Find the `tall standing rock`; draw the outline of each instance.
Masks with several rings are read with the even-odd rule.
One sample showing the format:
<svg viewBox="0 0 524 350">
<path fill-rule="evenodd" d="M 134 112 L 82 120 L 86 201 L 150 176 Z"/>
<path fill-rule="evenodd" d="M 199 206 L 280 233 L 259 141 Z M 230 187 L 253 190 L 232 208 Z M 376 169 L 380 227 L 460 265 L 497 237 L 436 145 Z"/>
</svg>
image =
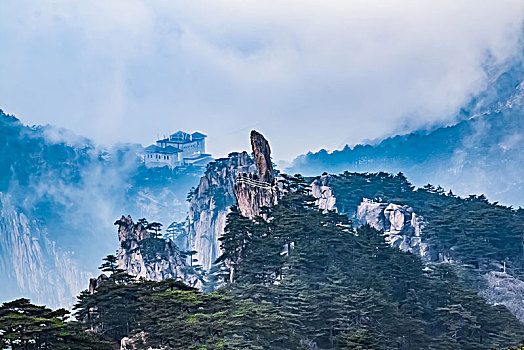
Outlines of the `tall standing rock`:
<svg viewBox="0 0 524 350">
<path fill-rule="evenodd" d="M 234 192 L 237 202 L 238 209 L 242 215 L 251 218 L 261 215 L 261 209 L 265 207 L 271 207 L 277 204 L 279 199 L 285 192 L 283 186 L 275 183 L 275 179 L 273 167 L 271 161 L 271 152 L 269 144 L 263 135 L 253 130 L 250 135 L 252 147 L 256 165 L 260 179 L 264 183 L 260 183 L 244 178 L 239 178 L 235 184 L 234 188 Z"/>
<path fill-rule="evenodd" d="M 261 181 L 269 183 L 273 183 L 274 177 L 274 173 L 272 164 L 271 159 L 271 150 L 268 142 L 263 135 L 256 131 L 252 129 L 250 136 L 252 149 L 254 154 L 255 163 L 257 167 Z"/>
</svg>

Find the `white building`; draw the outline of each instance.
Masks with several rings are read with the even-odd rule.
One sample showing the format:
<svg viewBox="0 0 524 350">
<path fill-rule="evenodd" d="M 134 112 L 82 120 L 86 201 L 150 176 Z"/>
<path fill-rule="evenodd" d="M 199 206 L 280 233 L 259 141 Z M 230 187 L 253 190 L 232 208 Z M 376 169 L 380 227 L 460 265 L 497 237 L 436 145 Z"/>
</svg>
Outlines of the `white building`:
<svg viewBox="0 0 524 350">
<path fill-rule="evenodd" d="M 151 167 L 159 167 L 168 166 L 173 169 L 177 167 L 191 165 L 204 166 L 208 163 L 213 160 L 210 154 L 205 154 L 205 139 L 207 136 L 199 132 L 195 132 L 191 134 L 179 131 L 166 138 L 162 139 L 156 141 L 156 145 L 151 145 L 146 148 L 144 157 L 146 166 Z"/>
</svg>

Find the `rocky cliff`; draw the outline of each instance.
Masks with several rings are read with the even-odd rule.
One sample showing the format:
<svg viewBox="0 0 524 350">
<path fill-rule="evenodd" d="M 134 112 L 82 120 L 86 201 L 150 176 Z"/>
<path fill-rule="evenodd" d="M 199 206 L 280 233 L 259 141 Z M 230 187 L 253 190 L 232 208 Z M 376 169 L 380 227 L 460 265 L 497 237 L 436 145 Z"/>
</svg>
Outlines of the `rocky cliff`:
<svg viewBox="0 0 524 350">
<path fill-rule="evenodd" d="M 355 208 L 351 208 L 349 212 L 341 213 L 349 216 L 353 221 L 356 226 L 367 224 L 382 232 L 387 243 L 404 251 L 413 253 L 428 261 L 439 259 L 439 254 L 425 241 L 423 236 L 424 218 L 416 214 L 411 207 L 392 203 L 372 201 L 371 199 L 363 198 L 362 202 Z M 316 199 L 316 203 L 323 211 L 332 210 L 339 211 L 336 206 L 337 200 L 331 187 L 330 182 L 332 178 L 330 175 L 324 175 L 312 181 L 311 188 L 311 193 Z M 440 258 L 444 259 L 442 253 Z"/>
<path fill-rule="evenodd" d="M 135 224 L 130 216 L 123 217 L 114 224 L 118 224 L 118 233 L 120 245 L 118 252 L 118 258 L 117 267 L 134 276 L 154 281 L 159 281 L 167 279 L 174 279 L 181 280 L 193 286 L 197 283 L 196 277 L 187 273 L 187 266 L 185 261 L 181 256 L 178 247 L 173 243 L 160 238 L 153 237 L 143 225 L 139 223 Z"/>
<path fill-rule="evenodd" d="M 35 220 L 30 219 L 26 215 L 13 205 L 10 196 L 0 192 L 0 270 L 2 274 L 2 281 L 0 285 L 0 294 L 4 299 L 26 297 L 37 303 L 46 303 L 51 307 L 70 307 L 74 302 L 73 296 L 80 292 L 89 274 L 71 260 L 71 254 L 60 250 L 56 247 L 54 242 L 49 239 L 45 227 Z"/>
<path fill-rule="evenodd" d="M 367 224 L 384 233 L 385 241 L 392 246 L 400 249 L 403 251 L 415 254 L 428 261 L 436 260 L 437 257 L 429 244 L 423 241 L 424 218 L 414 213 L 412 208 L 408 206 L 391 203 L 383 203 L 364 198 L 361 204 L 357 208 L 355 218 L 355 224 Z"/>
<path fill-rule="evenodd" d="M 276 185 L 271 185 L 262 182 L 245 179 L 239 179 L 235 185 L 234 191 L 240 213 L 244 216 L 251 218 L 261 215 L 262 208 L 266 207 L 270 207 L 278 203 L 278 199 L 285 193 L 283 187 Z"/>
<path fill-rule="evenodd" d="M 236 204 L 243 215 L 249 217 L 260 215 L 260 208 L 274 205 L 284 192 L 284 187 L 281 181 L 277 181 L 271 161 L 271 152 L 268 141 L 259 133 L 254 130 L 251 134 L 251 143 L 255 161 L 247 152 L 237 153 L 231 153 L 228 158 L 219 159 L 209 164 L 198 186 L 190 196 L 188 217 L 186 222 L 187 238 L 183 248 L 197 253 L 193 256 L 205 270 L 209 270 L 214 262 L 221 254 L 219 239 L 223 233 L 226 223 L 226 218 L 231 206 Z"/>
<path fill-rule="evenodd" d="M 316 198 L 316 204 L 320 209 L 324 211 L 328 211 L 337 210 L 336 205 L 336 199 L 333 193 L 333 191 L 329 184 L 330 180 L 330 175 L 323 175 L 312 182 L 311 187 L 311 191 L 312 195 Z"/>
<path fill-rule="evenodd" d="M 242 215 L 252 218 L 261 214 L 262 208 L 274 206 L 285 192 L 283 181 L 275 181 L 275 176 L 271 161 L 271 151 L 268 142 L 263 135 L 253 130 L 251 133 L 251 143 L 256 165 L 257 173 L 253 178 L 246 176 L 242 176 L 238 178 L 234 186 L 234 193 L 239 210 Z"/>
<path fill-rule="evenodd" d="M 488 239 L 481 246 L 483 250 L 476 253 L 480 256 L 487 256 L 481 264 L 465 264 L 466 259 L 456 253 L 457 245 L 442 243 L 445 238 L 435 235 L 435 228 L 443 224 L 451 232 L 461 232 L 451 221 L 456 220 L 460 222 L 461 211 L 466 209 L 462 206 L 451 206 L 446 210 L 458 211 L 445 219 L 437 204 L 429 203 L 426 208 L 433 220 L 428 220 L 415 212 L 411 206 L 395 203 L 394 198 L 403 196 L 402 191 L 417 193 L 408 186 L 401 190 L 392 186 L 387 192 L 382 185 L 373 189 L 362 190 L 363 184 L 352 183 L 337 187 L 337 181 L 341 181 L 339 176 L 324 175 L 312 181 L 311 188 L 317 204 L 322 210 L 336 210 L 345 214 L 358 226 L 368 224 L 383 233 L 385 241 L 401 250 L 419 255 L 430 267 L 432 263 L 447 262 L 456 264 L 469 279 L 470 287 L 478 289 L 480 295 L 493 305 L 503 304 L 520 320 L 524 323 L 524 282 L 520 279 L 516 264 L 518 260 L 507 257 L 503 258 L 511 263 L 509 273 L 502 272 L 502 261 L 486 253 L 490 248 Z M 473 224 L 466 219 L 464 229 L 469 230 L 468 239 L 474 241 L 475 234 L 482 235 L 482 227 Z M 480 220 L 486 224 L 498 216 L 491 214 Z M 507 246 L 516 247 L 514 243 L 509 243 L 513 237 L 508 234 Z M 509 224 L 501 220 L 498 225 L 509 225 L 508 229 L 517 224 Z M 487 203 L 477 204 L 476 211 L 483 205 L 487 206 Z M 399 181 L 400 177 L 392 177 L 393 181 Z M 364 194 L 376 199 L 363 198 Z M 445 195 L 433 193 L 433 197 Z M 516 213 L 504 213 L 510 217 Z M 342 191 L 352 191 L 355 193 L 346 193 Z M 334 195 L 337 188 L 338 198 Z M 515 244 L 521 244 L 520 238 Z M 451 195 L 452 201 L 457 199 Z M 383 200 L 384 196 L 390 200 Z M 475 230 L 481 230 L 476 234 Z"/>
<path fill-rule="evenodd" d="M 185 249 L 196 252 L 194 257 L 205 270 L 209 270 L 214 261 L 220 256 L 220 246 L 219 237 L 223 234 L 226 222 L 226 217 L 229 212 L 229 208 L 236 203 L 234 188 L 236 180 L 242 173 L 248 176 L 255 174 L 256 170 L 253 159 L 245 152 L 240 153 L 231 153 L 228 158 L 219 159 L 209 164 L 204 175 L 195 191 L 191 195 L 189 203 L 189 211 L 187 221 L 187 240 Z"/>
<path fill-rule="evenodd" d="M 524 309 L 522 305 L 524 301 L 524 281 L 516 278 L 506 273 L 497 271 L 492 271 L 484 275 L 486 285 L 480 294 L 482 296 L 490 303 L 495 305 L 500 304 L 506 306 L 520 321 L 524 323 Z"/>
</svg>

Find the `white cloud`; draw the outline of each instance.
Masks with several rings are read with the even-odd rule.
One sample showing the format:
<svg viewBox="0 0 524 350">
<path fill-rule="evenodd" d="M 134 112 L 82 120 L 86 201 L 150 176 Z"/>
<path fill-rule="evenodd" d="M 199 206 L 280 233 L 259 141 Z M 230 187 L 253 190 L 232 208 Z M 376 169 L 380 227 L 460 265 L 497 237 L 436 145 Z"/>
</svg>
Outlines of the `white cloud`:
<svg viewBox="0 0 524 350">
<path fill-rule="evenodd" d="M 278 158 L 290 158 L 299 153 L 324 147 L 330 149 L 399 131 L 412 130 L 431 123 L 449 123 L 459 107 L 486 84 L 485 66 L 500 64 L 518 52 L 524 8 L 520 0 L 359 1 L 255 0 L 149 1 L 129 0 L 123 1 L 5 0 L 0 3 L 0 107 L 31 123 L 53 123 L 104 143 L 116 141 L 136 141 L 147 143 L 157 135 L 178 129 L 199 130 L 209 133 L 209 149 L 219 155 L 248 147 L 248 130 L 254 127 L 266 133 Z"/>
</svg>

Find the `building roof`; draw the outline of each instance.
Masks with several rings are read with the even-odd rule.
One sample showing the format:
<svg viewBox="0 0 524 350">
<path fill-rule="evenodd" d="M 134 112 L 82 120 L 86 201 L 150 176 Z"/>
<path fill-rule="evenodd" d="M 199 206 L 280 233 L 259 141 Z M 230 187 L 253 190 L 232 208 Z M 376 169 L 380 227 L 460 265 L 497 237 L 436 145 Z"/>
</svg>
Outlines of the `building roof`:
<svg viewBox="0 0 524 350">
<path fill-rule="evenodd" d="M 180 152 L 182 152 L 183 151 L 175 147 L 169 146 L 164 147 L 164 148 L 154 145 L 151 145 L 147 147 L 146 146 L 145 151 L 148 153 L 155 153 L 170 154 L 174 154 Z"/>
<path fill-rule="evenodd" d="M 191 134 L 182 131 L 178 131 L 178 132 L 171 134 L 168 138 L 164 138 L 157 141 L 157 142 L 172 143 L 189 143 L 194 141 L 197 140 L 203 139 L 207 137 L 205 134 L 199 132 L 195 132 Z"/>
<path fill-rule="evenodd" d="M 192 135 L 193 140 L 198 139 L 202 139 L 207 137 L 208 136 L 204 134 L 199 132 L 194 132 Z"/>
<path fill-rule="evenodd" d="M 177 131 L 179 132 L 174 133 L 169 136 L 169 140 L 171 141 L 186 142 L 190 141 L 191 135 L 187 133 L 182 131 Z"/>
</svg>

